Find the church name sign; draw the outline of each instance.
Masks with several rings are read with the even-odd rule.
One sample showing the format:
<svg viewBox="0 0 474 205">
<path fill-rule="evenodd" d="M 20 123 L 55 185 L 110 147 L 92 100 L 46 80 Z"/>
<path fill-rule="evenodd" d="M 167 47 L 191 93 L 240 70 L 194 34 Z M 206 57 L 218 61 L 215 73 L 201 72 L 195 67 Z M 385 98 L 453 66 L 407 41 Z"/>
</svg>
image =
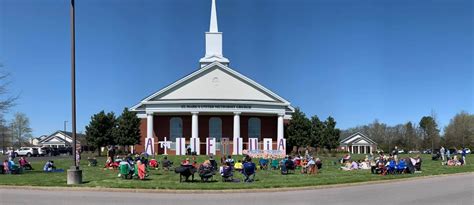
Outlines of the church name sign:
<svg viewBox="0 0 474 205">
<path fill-rule="evenodd" d="M 250 109 L 253 107 L 249 105 L 221 105 L 217 104 L 215 105 L 181 105 L 181 108 L 185 109 L 186 108 L 203 109 Z"/>
</svg>

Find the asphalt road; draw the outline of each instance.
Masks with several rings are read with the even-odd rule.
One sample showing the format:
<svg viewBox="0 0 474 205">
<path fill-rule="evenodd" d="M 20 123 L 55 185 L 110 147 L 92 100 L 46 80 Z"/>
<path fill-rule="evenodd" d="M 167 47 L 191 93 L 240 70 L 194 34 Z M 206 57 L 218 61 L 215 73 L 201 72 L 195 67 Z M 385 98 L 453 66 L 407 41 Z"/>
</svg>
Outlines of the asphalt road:
<svg viewBox="0 0 474 205">
<path fill-rule="evenodd" d="M 138 205 L 157 204 L 163 205 L 170 204 L 190 205 L 194 204 L 217 205 L 233 205 L 272 204 L 270 205 L 289 204 L 295 205 L 300 204 L 365 204 L 381 204 L 385 205 L 392 204 L 408 205 L 417 204 L 427 204 L 431 205 L 438 204 L 463 204 L 470 205 L 474 204 L 474 173 L 468 174 L 419 179 L 386 183 L 333 188 L 279 192 L 264 192 L 234 193 L 192 194 L 144 193 L 112 192 L 77 191 L 55 191 L 8 189 L 0 188 L 0 204 L 10 205 L 17 204 L 28 204 L 41 205 L 64 204 L 73 205 L 96 204 L 104 205 L 113 204 L 134 204 Z"/>
</svg>

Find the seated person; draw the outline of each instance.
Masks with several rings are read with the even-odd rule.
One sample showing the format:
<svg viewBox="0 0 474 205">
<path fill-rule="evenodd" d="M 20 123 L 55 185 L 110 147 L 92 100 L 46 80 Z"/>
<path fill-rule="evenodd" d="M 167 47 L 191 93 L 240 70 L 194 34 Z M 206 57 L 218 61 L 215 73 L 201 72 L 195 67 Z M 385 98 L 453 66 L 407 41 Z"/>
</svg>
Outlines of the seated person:
<svg viewBox="0 0 474 205">
<path fill-rule="evenodd" d="M 319 159 L 321 158 L 316 158 L 315 163 L 318 170 L 321 170 L 322 169 L 322 165 L 323 165 L 321 160 Z"/>
<path fill-rule="evenodd" d="M 88 166 L 93 166 L 93 167 L 97 166 L 97 159 L 96 158 L 92 158 L 88 157 Z"/>
<path fill-rule="evenodd" d="M 19 163 L 20 165 L 20 167 L 24 168 L 26 170 L 33 170 L 33 169 L 31 165 L 26 159 L 25 157 L 20 157 Z"/>
<path fill-rule="evenodd" d="M 301 157 L 297 155 L 293 160 L 295 167 L 297 167 L 302 166 L 301 161 Z"/>
<path fill-rule="evenodd" d="M 233 160 L 231 155 L 228 155 L 226 160 L 225 161 L 225 162 L 229 162 L 233 168 L 235 162 L 234 159 Z"/>
<path fill-rule="evenodd" d="M 395 159 L 393 158 L 392 157 L 386 165 L 387 169 L 388 169 L 387 171 L 392 174 L 395 173 L 397 164 L 396 163 Z"/>
<path fill-rule="evenodd" d="M 279 161 L 275 158 L 273 158 L 271 162 L 271 169 L 275 170 L 279 168 Z"/>
<path fill-rule="evenodd" d="M 8 159 L 7 161 L 6 159 L 3 163 L 3 172 L 6 174 L 10 174 L 10 167 Z"/>
<path fill-rule="evenodd" d="M 345 166 L 341 167 L 342 170 L 347 171 L 355 170 L 359 169 L 359 166 L 357 162 L 356 161 L 348 160 L 350 161 L 346 161 Z"/>
<path fill-rule="evenodd" d="M 129 177 L 130 179 L 134 172 L 134 165 L 133 167 L 129 160 L 122 160 L 119 164 L 120 171 L 119 176 L 120 178 L 122 175 L 126 178 Z M 123 168 L 124 166 L 128 168 L 124 169 Z M 128 174 L 127 172 L 126 170 L 128 170 Z"/>
<path fill-rule="evenodd" d="M 46 162 L 43 168 L 43 171 L 46 172 L 53 172 L 56 168 L 54 164 L 54 161 L 50 160 Z"/>
<path fill-rule="evenodd" d="M 144 180 L 146 176 L 146 169 L 145 164 L 142 163 L 141 160 L 138 160 L 137 162 L 138 176 L 140 180 Z"/>
<path fill-rule="evenodd" d="M 189 159 L 190 158 L 187 158 L 181 162 L 181 166 L 185 166 L 192 165 Z"/>
<path fill-rule="evenodd" d="M 417 173 L 421 172 L 421 166 L 422 160 L 420 156 L 419 155 L 415 158 L 413 158 L 411 159 L 415 169 L 415 173 L 416 173 L 419 172 Z"/>
<path fill-rule="evenodd" d="M 310 158 L 306 165 L 302 167 L 301 172 L 301 173 L 316 174 L 317 170 L 316 165 L 316 163 L 313 157 L 310 157 Z"/>
<path fill-rule="evenodd" d="M 360 169 L 366 170 L 371 169 L 371 168 L 368 161 L 362 161 L 360 164 Z"/>
<path fill-rule="evenodd" d="M 295 170 L 295 166 L 294 162 L 291 157 L 291 155 L 285 162 L 285 166 L 287 170 Z"/>
<path fill-rule="evenodd" d="M 340 159 L 341 164 L 345 164 L 346 162 L 351 160 L 351 158 L 350 154 L 345 154 L 341 159 L 341 161 Z"/>
<path fill-rule="evenodd" d="M 114 163 L 113 159 L 111 158 L 113 157 L 107 157 L 107 158 L 104 168 L 113 169 L 115 164 Z"/>
<path fill-rule="evenodd" d="M 264 158 L 260 158 L 259 163 L 260 168 L 261 170 L 266 169 L 268 169 L 268 159 Z"/>
<path fill-rule="evenodd" d="M 170 167 L 171 169 L 172 163 L 172 162 L 167 159 L 167 157 L 166 155 L 162 161 L 162 166 L 164 170 L 169 170 Z"/>
<path fill-rule="evenodd" d="M 234 164 L 234 169 L 240 172 L 243 168 L 243 164 L 241 160 L 238 160 L 238 162 Z M 230 167 L 230 162 L 229 165 Z"/>
<path fill-rule="evenodd" d="M 220 173 L 222 177 L 224 182 L 228 181 L 232 181 L 233 174 L 232 171 L 232 166 L 231 168 L 230 163 L 225 163 L 220 169 Z"/>
<path fill-rule="evenodd" d="M 406 159 L 401 158 L 398 164 L 397 165 L 396 169 L 398 173 L 404 173 L 406 172 L 407 166 L 405 160 Z"/>
<path fill-rule="evenodd" d="M 211 165 L 213 169 L 213 171 L 217 171 L 218 167 L 218 165 L 216 161 L 213 157 L 214 156 L 210 156 L 209 159 Z"/>
<path fill-rule="evenodd" d="M 153 168 L 158 169 L 159 165 L 157 160 L 155 159 L 151 159 L 149 162 L 149 166 Z"/>
<path fill-rule="evenodd" d="M 244 182 L 253 182 L 254 180 L 255 175 L 256 167 L 255 163 L 253 163 L 250 157 L 249 157 L 245 163 L 243 164 L 243 168 L 242 172 L 245 177 Z"/>
</svg>

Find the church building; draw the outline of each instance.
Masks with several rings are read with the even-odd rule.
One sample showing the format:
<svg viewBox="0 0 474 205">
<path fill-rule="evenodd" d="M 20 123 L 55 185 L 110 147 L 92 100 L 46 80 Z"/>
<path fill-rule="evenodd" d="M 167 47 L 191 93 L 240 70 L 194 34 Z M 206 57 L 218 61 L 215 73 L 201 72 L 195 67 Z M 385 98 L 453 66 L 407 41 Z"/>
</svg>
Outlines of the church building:
<svg viewBox="0 0 474 205">
<path fill-rule="evenodd" d="M 135 146 L 135 152 L 146 152 L 153 155 L 158 154 L 184 155 L 190 151 L 198 155 L 212 154 L 216 155 L 229 154 L 239 155 L 246 151 L 256 151 L 260 150 L 286 152 L 286 142 L 284 134 L 284 124 L 290 120 L 294 109 L 287 100 L 242 74 L 231 68 L 229 59 L 224 58 L 222 41 L 223 35 L 218 29 L 217 17 L 215 0 L 212 0 L 209 32 L 205 32 L 205 56 L 199 60 L 199 68 L 190 74 L 180 79 L 147 97 L 131 108 L 141 120 L 141 144 Z"/>
</svg>

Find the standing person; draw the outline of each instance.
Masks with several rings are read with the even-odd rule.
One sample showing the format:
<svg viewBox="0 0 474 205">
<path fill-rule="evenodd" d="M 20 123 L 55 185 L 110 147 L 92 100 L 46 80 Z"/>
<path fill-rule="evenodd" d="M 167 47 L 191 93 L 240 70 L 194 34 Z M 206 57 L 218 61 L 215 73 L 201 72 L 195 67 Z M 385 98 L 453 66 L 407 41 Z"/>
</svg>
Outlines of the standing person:
<svg viewBox="0 0 474 205">
<path fill-rule="evenodd" d="M 113 145 L 110 145 L 108 149 L 107 155 L 109 156 L 107 157 L 110 157 L 112 162 L 114 162 L 115 150 L 115 149 Z"/>
<path fill-rule="evenodd" d="M 443 161 L 445 161 L 445 149 L 442 145 L 440 151 L 440 152 L 442 160 Z"/>
<path fill-rule="evenodd" d="M 399 151 L 397 146 L 396 145 L 392 152 L 392 154 L 394 158 L 395 161 L 399 160 L 398 159 L 398 155 Z"/>
<path fill-rule="evenodd" d="M 448 161 L 450 158 L 450 150 L 448 149 L 446 149 L 446 155 Z"/>
<path fill-rule="evenodd" d="M 16 155 L 13 149 L 13 147 L 9 154 L 9 160 L 13 161 Z"/>
<path fill-rule="evenodd" d="M 466 154 L 466 149 L 465 146 L 462 150 L 461 157 L 462 155 L 463 165 L 466 165 L 466 156 L 467 152 Z"/>
</svg>

